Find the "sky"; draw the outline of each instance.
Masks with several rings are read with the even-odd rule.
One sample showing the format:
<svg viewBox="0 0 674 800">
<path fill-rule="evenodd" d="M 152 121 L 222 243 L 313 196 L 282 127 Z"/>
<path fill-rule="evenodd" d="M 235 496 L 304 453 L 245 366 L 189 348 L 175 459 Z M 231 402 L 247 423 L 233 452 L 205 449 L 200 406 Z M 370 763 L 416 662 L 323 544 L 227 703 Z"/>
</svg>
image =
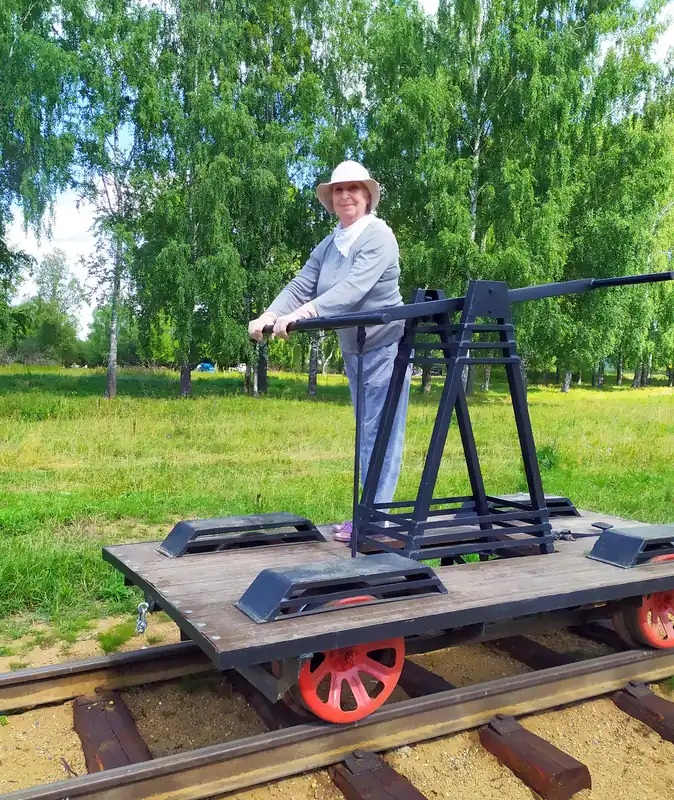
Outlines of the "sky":
<svg viewBox="0 0 674 800">
<path fill-rule="evenodd" d="M 86 271 L 80 264 L 81 257 L 87 257 L 94 252 L 95 244 L 91 229 L 93 222 L 93 211 L 90 205 L 81 203 L 78 209 L 76 204 L 77 196 L 71 189 L 57 197 L 51 222 L 51 236 L 44 235 L 38 240 L 32 232 L 26 233 L 23 229 L 20 213 L 15 210 L 14 219 L 8 230 L 8 238 L 10 245 L 26 251 L 38 260 L 54 249 L 59 248 L 65 252 L 72 271 L 84 285 L 87 281 Z M 674 47 L 674 0 L 669 1 L 662 16 L 669 19 L 669 26 L 657 44 L 654 53 L 656 59 L 663 60 L 670 48 Z M 79 336 L 86 337 L 92 317 L 93 306 L 84 305 L 80 311 L 79 322 Z M 22 285 L 16 300 L 17 302 L 32 295 L 35 289 L 34 283 L 28 278 Z M 439 0 L 420 0 L 421 6 L 429 13 L 436 13 Z"/>
</svg>

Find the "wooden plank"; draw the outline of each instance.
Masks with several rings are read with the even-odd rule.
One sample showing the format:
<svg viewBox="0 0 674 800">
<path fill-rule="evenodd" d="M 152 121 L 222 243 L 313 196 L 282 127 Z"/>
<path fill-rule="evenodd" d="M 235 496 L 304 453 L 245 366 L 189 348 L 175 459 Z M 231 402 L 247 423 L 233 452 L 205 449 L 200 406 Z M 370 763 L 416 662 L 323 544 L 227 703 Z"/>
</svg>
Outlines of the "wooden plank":
<svg viewBox="0 0 674 800">
<path fill-rule="evenodd" d="M 273 564 L 297 564 L 305 561 L 348 557 L 348 549 L 334 542 L 273 547 L 267 550 L 215 553 L 170 560 L 156 553 L 156 544 L 148 543 L 107 548 L 110 556 L 119 559 L 119 566 L 140 578 L 140 584 L 158 598 L 163 608 L 181 624 L 186 621 L 191 636 L 223 669 L 301 654 L 305 651 L 358 644 L 392 635 L 419 633 L 420 625 L 428 623 L 443 628 L 490 622 L 602 600 L 611 600 L 667 589 L 674 585 L 674 565 L 665 563 L 644 565 L 632 570 L 623 570 L 585 558 L 594 539 L 559 543 L 557 554 L 436 568 L 437 573 L 450 589 L 447 595 L 352 608 L 260 625 L 253 622 L 233 605 L 260 570 Z M 582 518 L 565 518 L 564 526 L 591 531 L 590 522 L 597 518 L 629 527 L 626 522 L 603 515 L 587 515 Z"/>
<path fill-rule="evenodd" d="M 454 685 L 439 675 L 412 661 L 409 658 L 404 661 L 403 669 L 398 684 L 408 696 L 413 698 L 426 696 L 431 694 L 456 688 Z"/>
<path fill-rule="evenodd" d="M 567 800 L 582 789 L 591 789 L 591 778 L 588 768 L 583 764 L 540 737 L 526 730 L 512 717 L 505 715 L 500 715 L 479 730 L 480 740 L 483 746 L 533 790 L 547 800 Z"/>
<path fill-rule="evenodd" d="M 153 757 L 139 733 L 129 711 L 119 694 L 111 692 L 98 694 L 95 698 L 78 698 L 73 705 L 73 725 L 82 743 L 87 769 L 89 774 L 148 761 Z"/>
<path fill-rule="evenodd" d="M 658 564 L 623 570 L 573 555 L 556 554 L 551 556 L 539 556 L 520 561 L 515 560 L 466 565 L 453 569 L 450 582 L 441 567 L 437 571 L 451 588 L 447 595 L 423 599 L 424 615 L 454 613 L 479 609 L 506 602 L 512 606 L 557 595 L 563 599 L 567 595 L 571 604 L 573 589 L 582 590 L 616 586 L 615 597 L 630 595 L 630 584 L 643 579 L 665 577 L 671 582 L 674 577 L 673 564 Z M 221 581 L 222 570 L 206 592 L 204 588 L 176 591 L 171 582 L 157 582 L 155 588 L 159 593 L 163 592 L 172 604 L 190 619 L 198 620 L 207 631 L 229 641 L 229 645 L 219 645 L 218 649 L 240 645 L 251 638 L 269 641 L 287 639 L 300 632 L 309 636 L 326 631 L 361 627 L 368 622 L 402 620 L 418 617 L 420 600 L 406 600 L 374 606 L 348 609 L 258 626 L 232 605 L 260 569 L 242 576 L 240 566 L 220 564 L 228 575 L 228 581 Z M 552 582 L 550 572 L 553 566 L 556 580 Z M 643 587 L 637 587 L 632 590 L 637 595 Z M 511 568 L 504 572 L 502 565 Z M 486 574 L 485 568 L 493 571 Z"/>
<path fill-rule="evenodd" d="M 485 725 L 497 714 L 523 715 L 622 689 L 628 680 L 653 681 L 674 674 L 674 654 L 660 651 L 652 653 L 623 653 L 550 670 L 509 677 L 428 697 L 389 705 L 354 726 L 333 726 L 320 723 L 298 726 L 279 732 L 267 733 L 129 767 L 14 793 L 10 800 L 84 800 L 145 800 L 149 797 L 160 797 L 164 800 L 195 800 L 238 790 L 338 763 L 357 749 L 378 752 Z"/>
<path fill-rule="evenodd" d="M 613 702 L 624 712 L 646 724 L 659 734 L 665 740 L 674 743 L 674 703 L 657 695 L 643 683 L 630 682 L 623 690 L 612 696 Z"/>
<path fill-rule="evenodd" d="M 546 669 L 576 662 L 578 659 L 568 654 L 556 651 L 524 636 L 516 635 L 483 643 L 487 648 L 498 653 L 504 653 L 533 669 Z"/>
<path fill-rule="evenodd" d="M 353 755 L 346 758 L 343 764 L 336 767 L 332 770 L 333 779 L 336 786 L 344 795 L 347 800 L 427 800 L 426 796 L 421 793 L 406 779 L 375 754 L 361 751 L 356 751 Z"/>
</svg>

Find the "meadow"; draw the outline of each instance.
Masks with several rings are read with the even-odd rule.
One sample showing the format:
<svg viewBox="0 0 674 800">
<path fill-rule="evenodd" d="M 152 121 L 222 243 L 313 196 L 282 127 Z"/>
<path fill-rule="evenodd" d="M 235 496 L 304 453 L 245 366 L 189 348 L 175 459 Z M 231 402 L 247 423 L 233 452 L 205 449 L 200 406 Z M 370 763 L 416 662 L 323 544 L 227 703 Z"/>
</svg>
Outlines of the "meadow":
<svg viewBox="0 0 674 800">
<path fill-rule="evenodd" d="M 306 398 L 306 375 L 271 373 L 269 396 L 254 399 L 244 395 L 240 374 L 194 375 L 192 400 L 177 398 L 178 376 L 170 371 L 121 370 L 117 397 L 112 403 L 102 399 L 105 375 L 97 370 L 7 367 L 0 369 L 0 618 L 6 628 L 19 620 L 45 620 L 66 627 L 71 621 L 133 609 L 140 596 L 100 559 L 103 544 L 163 538 L 176 520 L 286 510 L 308 516 L 318 524 L 350 518 L 354 423 L 345 378 L 335 375 L 319 378 L 318 399 Z M 570 497 L 579 507 L 651 522 L 674 522 L 674 390 L 661 385 L 638 391 L 610 386 L 598 390 L 576 386 L 565 396 L 555 387 L 531 386 L 529 400 L 545 491 Z M 497 382 L 492 391 L 471 396 L 470 407 L 488 493 L 516 492 L 525 488 L 510 401 L 504 386 Z M 407 500 L 415 495 L 440 391 L 438 382 L 426 396 L 413 386 L 403 470 L 397 495 Z M 450 431 L 436 497 L 466 493 L 468 482 L 457 429 Z"/>
</svg>

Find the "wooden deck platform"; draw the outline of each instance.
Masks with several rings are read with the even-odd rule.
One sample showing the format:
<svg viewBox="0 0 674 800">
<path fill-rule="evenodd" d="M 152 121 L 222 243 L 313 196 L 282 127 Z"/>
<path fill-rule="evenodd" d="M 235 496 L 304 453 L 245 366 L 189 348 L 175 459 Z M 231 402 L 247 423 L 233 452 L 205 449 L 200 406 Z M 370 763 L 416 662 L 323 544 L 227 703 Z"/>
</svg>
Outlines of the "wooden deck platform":
<svg viewBox="0 0 674 800">
<path fill-rule="evenodd" d="M 491 623 L 537 613 L 632 597 L 674 588 L 674 562 L 646 564 L 628 570 L 585 558 L 596 539 L 586 538 L 572 542 L 558 541 L 555 553 L 436 568 L 436 572 L 448 590 L 448 594 L 348 608 L 296 618 L 257 624 L 233 605 L 260 571 L 269 567 L 290 566 L 351 557 L 349 547 L 337 542 L 295 544 L 189 555 L 171 560 L 157 551 L 158 541 L 105 547 L 104 558 L 159 603 L 189 637 L 203 649 L 221 670 L 261 663 L 327 649 L 481 623 Z M 626 528 L 644 524 L 589 512 L 581 512 L 582 516 L 553 519 L 553 529 L 568 529 L 576 533 L 595 533 L 590 523 L 600 521 Z"/>
</svg>

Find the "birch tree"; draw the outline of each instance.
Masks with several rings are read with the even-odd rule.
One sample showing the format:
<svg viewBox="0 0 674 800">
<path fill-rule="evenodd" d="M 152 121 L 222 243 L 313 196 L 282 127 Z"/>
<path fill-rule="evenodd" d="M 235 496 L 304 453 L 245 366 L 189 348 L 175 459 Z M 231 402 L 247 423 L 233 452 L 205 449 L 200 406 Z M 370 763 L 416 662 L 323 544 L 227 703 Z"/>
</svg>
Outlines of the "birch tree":
<svg viewBox="0 0 674 800">
<path fill-rule="evenodd" d="M 129 267 L 134 241 L 133 220 L 138 202 L 134 189 L 134 175 L 138 167 L 138 155 L 143 133 L 143 122 L 155 104 L 155 78 L 156 38 L 160 17 L 157 11 L 148 9 L 135 0 L 95 0 L 74 28 L 79 44 L 79 95 L 77 158 L 80 175 L 77 187 L 82 199 L 94 205 L 96 219 L 97 252 L 88 264 L 91 275 L 96 279 L 110 307 L 110 339 L 105 397 L 114 398 L 117 391 L 117 345 L 120 303 L 129 275 Z"/>
</svg>

